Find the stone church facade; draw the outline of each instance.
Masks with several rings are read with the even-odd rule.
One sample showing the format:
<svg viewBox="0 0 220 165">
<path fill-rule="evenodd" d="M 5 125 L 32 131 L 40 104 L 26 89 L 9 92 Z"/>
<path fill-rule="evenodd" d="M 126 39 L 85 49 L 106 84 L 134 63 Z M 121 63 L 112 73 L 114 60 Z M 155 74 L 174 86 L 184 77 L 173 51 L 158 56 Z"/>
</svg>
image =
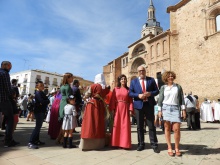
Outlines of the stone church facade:
<svg viewBox="0 0 220 165">
<path fill-rule="evenodd" d="M 161 76 L 164 71 L 169 70 L 176 72 L 177 76 L 176 82 L 182 85 L 185 94 L 191 91 L 199 96 L 200 100 L 206 97 L 211 100 L 217 100 L 220 96 L 220 69 L 219 65 L 220 59 L 220 53 L 219 49 L 220 45 L 220 0 L 183 0 L 173 6 L 168 7 L 167 11 L 170 15 L 170 29 L 165 31 L 160 27 L 160 23 L 156 21 L 155 14 L 156 11 L 152 1 L 150 0 L 150 5 L 148 9 L 148 17 L 147 21 L 143 26 L 141 33 L 141 38 L 128 46 L 128 51 L 112 61 L 102 68 L 105 76 L 107 84 L 111 85 L 112 89 L 117 83 L 117 77 L 122 74 L 126 75 L 128 79 L 128 86 L 130 81 L 138 75 L 137 71 L 137 67 L 141 65 L 145 66 L 147 71 L 147 75 L 155 78 L 159 87 L 162 85 Z"/>
</svg>

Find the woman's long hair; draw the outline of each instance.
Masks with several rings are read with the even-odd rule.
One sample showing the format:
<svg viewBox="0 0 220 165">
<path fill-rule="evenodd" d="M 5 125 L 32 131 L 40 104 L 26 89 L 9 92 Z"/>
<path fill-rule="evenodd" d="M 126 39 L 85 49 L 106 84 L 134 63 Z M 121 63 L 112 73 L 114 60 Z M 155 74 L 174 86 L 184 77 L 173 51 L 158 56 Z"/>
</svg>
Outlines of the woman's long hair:
<svg viewBox="0 0 220 165">
<path fill-rule="evenodd" d="M 73 74 L 68 72 L 64 74 L 63 78 L 62 85 L 68 84 L 68 79 L 73 76 Z"/>
<path fill-rule="evenodd" d="M 129 89 L 127 85 L 127 77 L 123 74 L 119 76 L 117 82 L 117 87 L 121 88 L 119 87 L 121 87 L 121 83 L 120 80 L 124 77 L 126 80 L 125 88 L 128 89 Z"/>
</svg>

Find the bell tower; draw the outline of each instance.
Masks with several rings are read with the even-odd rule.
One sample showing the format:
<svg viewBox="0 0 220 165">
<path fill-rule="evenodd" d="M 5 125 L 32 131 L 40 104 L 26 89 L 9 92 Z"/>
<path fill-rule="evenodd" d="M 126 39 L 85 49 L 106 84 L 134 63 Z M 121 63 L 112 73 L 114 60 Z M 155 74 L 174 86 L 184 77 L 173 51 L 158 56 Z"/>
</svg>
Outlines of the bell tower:
<svg viewBox="0 0 220 165">
<path fill-rule="evenodd" d="M 152 34 L 156 36 L 156 35 L 160 34 L 163 30 L 160 26 L 160 22 L 158 22 L 156 21 L 155 12 L 156 10 L 153 4 L 153 0 L 150 0 L 150 6 L 148 8 L 148 17 L 147 21 L 143 26 L 141 33 L 141 37 L 143 37 L 151 33 Z"/>
</svg>

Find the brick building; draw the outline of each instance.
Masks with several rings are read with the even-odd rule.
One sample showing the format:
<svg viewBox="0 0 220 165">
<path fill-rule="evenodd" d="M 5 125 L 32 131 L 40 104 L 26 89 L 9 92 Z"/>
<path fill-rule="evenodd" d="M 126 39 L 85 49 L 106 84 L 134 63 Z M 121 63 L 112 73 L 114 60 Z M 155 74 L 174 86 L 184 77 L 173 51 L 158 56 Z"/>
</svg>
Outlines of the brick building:
<svg viewBox="0 0 220 165">
<path fill-rule="evenodd" d="M 219 70 L 220 53 L 219 49 L 220 43 L 220 0 L 180 0 L 180 2 L 175 5 L 168 7 L 167 11 L 170 15 L 170 29 L 164 31 L 160 26 L 160 23 L 156 21 L 155 14 L 156 10 L 152 0 L 150 0 L 150 5 L 148 8 L 148 18 L 141 31 L 141 38 L 128 46 L 128 51 L 112 61 L 103 67 L 103 72 L 106 78 L 107 83 L 113 87 L 116 85 L 117 77 L 121 74 L 125 74 L 129 80 L 128 85 L 131 80 L 137 76 L 137 68 L 140 64 L 146 66 L 148 76 L 154 77 L 160 86 L 162 85 L 161 78 L 162 73 L 166 70 L 174 70 L 177 74 L 176 82 L 182 85 L 184 92 L 187 93 L 191 91 L 202 99 L 206 97 L 211 100 L 215 100 L 220 97 L 220 68 Z"/>
</svg>

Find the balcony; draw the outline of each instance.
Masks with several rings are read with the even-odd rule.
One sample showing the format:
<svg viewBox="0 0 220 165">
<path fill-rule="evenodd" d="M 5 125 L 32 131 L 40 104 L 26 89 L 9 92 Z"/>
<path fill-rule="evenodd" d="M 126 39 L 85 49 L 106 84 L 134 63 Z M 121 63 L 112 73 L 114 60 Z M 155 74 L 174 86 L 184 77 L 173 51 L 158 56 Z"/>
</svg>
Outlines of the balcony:
<svg viewBox="0 0 220 165">
<path fill-rule="evenodd" d="M 45 80 L 44 83 L 45 84 L 50 85 L 50 81 L 49 80 Z"/>
<path fill-rule="evenodd" d="M 53 81 L 52 85 L 55 86 L 59 85 L 58 84 L 57 81 Z"/>
<path fill-rule="evenodd" d="M 24 78 L 23 83 L 27 83 L 27 78 Z"/>
<path fill-rule="evenodd" d="M 41 81 L 41 78 L 37 78 L 36 77 L 35 82 Z"/>
</svg>

